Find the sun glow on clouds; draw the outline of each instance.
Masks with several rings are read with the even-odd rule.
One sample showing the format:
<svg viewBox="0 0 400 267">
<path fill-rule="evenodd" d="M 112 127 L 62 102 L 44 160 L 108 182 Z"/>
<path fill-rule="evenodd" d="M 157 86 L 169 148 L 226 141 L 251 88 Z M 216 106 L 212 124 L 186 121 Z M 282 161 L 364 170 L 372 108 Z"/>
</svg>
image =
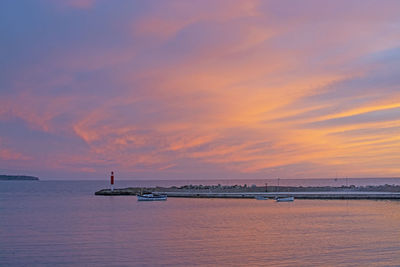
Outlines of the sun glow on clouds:
<svg viewBox="0 0 400 267">
<path fill-rule="evenodd" d="M 10 169 L 31 169 L 39 174 L 66 177 L 73 173 L 80 173 L 80 177 L 101 177 L 112 168 L 128 178 L 181 178 L 332 177 L 338 172 L 347 176 L 400 176 L 400 72 L 399 21 L 400 4 L 396 1 L 379 2 L 335 1 L 328 4 L 317 1 L 145 1 L 68 1 L 61 3 L 44 0 L 30 6 L 32 17 L 26 18 L 19 14 L 21 5 L 9 4 L 7 16 L 1 16 L 8 24 L 15 15 L 21 21 L 13 28 L 5 29 L 6 43 L 9 52 L 1 63 L 0 96 L 0 126 L 1 132 L 0 163 Z"/>
</svg>

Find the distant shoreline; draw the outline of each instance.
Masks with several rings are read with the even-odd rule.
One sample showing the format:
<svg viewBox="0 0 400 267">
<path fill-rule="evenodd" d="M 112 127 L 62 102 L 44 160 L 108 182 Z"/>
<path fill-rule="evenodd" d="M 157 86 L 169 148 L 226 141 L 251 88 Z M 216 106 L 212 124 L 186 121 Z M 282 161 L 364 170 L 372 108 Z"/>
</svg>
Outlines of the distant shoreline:
<svg viewBox="0 0 400 267">
<path fill-rule="evenodd" d="M 34 176 L 18 175 L 0 175 L 0 181 L 39 181 L 39 178 Z"/>
</svg>

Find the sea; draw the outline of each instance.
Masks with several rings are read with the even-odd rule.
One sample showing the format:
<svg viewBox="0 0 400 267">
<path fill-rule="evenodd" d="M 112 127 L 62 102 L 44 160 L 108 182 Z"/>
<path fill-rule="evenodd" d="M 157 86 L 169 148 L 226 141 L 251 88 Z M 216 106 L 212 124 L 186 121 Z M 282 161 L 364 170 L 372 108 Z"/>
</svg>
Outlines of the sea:
<svg viewBox="0 0 400 267">
<path fill-rule="evenodd" d="M 43 180 L 39 181 L 0 181 L 0 266 L 400 266 L 400 202 L 390 200 L 303 200 L 297 199 L 293 202 L 276 202 L 272 200 L 238 199 L 199 199 L 171 198 L 162 202 L 138 202 L 135 196 L 95 196 L 93 192 L 108 187 L 108 181 L 62 181 Z M 192 184 L 213 184 L 230 185 L 239 184 L 274 185 L 278 183 L 277 179 L 265 180 L 133 181 L 116 181 L 116 187 L 141 186 L 166 186 Z M 279 179 L 280 185 L 308 186 L 313 185 L 359 185 L 400 184 L 400 178 L 384 179 L 305 179 L 299 180 Z"/>
</svg>

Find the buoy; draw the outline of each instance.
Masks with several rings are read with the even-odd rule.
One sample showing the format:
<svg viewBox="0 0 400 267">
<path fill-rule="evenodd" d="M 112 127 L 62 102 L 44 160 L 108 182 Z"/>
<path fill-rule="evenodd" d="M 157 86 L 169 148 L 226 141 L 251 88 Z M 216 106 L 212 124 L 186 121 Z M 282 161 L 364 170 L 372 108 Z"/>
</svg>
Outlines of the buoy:
<svg viewBox="0 0 400 267">
<path fill-rule="evenodd" d="M 115 190 L 114 189 L 114 173 L 112 170 L 111 175 L 111 182 L 110 180 L 111 184 L 111 191 Z"/>
</svg>

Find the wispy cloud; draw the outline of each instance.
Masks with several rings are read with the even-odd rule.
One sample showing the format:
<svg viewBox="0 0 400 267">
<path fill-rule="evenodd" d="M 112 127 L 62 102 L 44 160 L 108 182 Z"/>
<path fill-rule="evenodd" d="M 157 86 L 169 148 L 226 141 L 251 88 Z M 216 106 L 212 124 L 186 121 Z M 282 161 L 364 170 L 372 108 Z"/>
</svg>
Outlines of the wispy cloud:
<svg viewBox="0 0 400 267">
<path fill-rule="evenodd" d="M 31 17 L 20 14 L 19 4 L 10 4 L 6 13 L 1 8 L 0 15 L 6 26 L 4 33 L 6 50 L 0 53 L 0 78 L 0 138 L 8 145 L 0 154 L 0 164 L 13 163 L 14 168 L 30 168 L 39 173 L 59 173 L 60 178 L 79 172 L 88 177 L 96 177 L 113 168 L 131 177 L 174 178 L 197 177 L 263 177 L 267 176 L 294 177 L 327 177 L 340 172 L 350 176 L 400 176 L 398 167 L 400 114 L 399 16 L 400 4 L 396 1 L 387 1 L 383 4 L 375 1 L 338 1 L 326 3 L 314 1 L 123 1 L 68 0 L 58 4 L 50 1 L 24 2 L 31 7 Z"/>
</svg>

